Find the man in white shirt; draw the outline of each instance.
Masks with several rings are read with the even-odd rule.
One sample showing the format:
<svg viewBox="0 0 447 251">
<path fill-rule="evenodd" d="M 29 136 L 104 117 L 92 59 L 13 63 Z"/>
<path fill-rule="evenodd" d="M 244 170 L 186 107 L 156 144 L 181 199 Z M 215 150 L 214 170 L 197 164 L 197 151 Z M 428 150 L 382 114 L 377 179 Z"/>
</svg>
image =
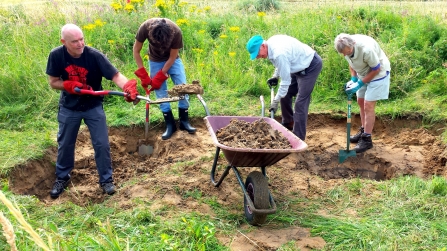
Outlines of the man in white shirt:
<svg viewBox="0 0 447 251">
<path fill-rule="evenodd" d="M 312 92 L 314 88 L 316 81 L 322 69 L 322 61 L 319 55 L 309 46 L 292 37 L 285 35 L 274 35 L 265 41 L 259 34 L 251 38 L 247 43 L 247 49 L 250 54 L 251 61 L 257 58 L 267 58 L 271 61 L 275 68 L 273 75 L 267 82 L 270 86 L 278 84 L 278 78 L 280 78 L 279 88 L 270 107 L 270 111 L 276 112 L 279 103 L 281 104 L 282 124 L 302 140 L 305 140 L 309 106 Z M 296 97 L 294 108 L 292 110 L 292 102 L 294 97 Z"/>
<path fill-rule="evenodd" d="M 356 135 L 350 137 L 350 143 L 358 143 L 354 149 L 357 153 L 364 152 L 373 147 L 372 138 L 372 133 L 375 121 L 375 107 L 377 100 L 388 99 L 390 83 L 390 62 L 378 43 L 372 38 L 368 36 L 359 34 L 353 35 L 342 33 L 335 38 L 334 44 L 336 51 L 343 55 L 349 64 L 349 68 L 351 76 L 351 80 L 346 85 L 346 91 L 348 95 L 356 93 L 357 99 L 360 109 L 361 127 Z"/>
</svg>

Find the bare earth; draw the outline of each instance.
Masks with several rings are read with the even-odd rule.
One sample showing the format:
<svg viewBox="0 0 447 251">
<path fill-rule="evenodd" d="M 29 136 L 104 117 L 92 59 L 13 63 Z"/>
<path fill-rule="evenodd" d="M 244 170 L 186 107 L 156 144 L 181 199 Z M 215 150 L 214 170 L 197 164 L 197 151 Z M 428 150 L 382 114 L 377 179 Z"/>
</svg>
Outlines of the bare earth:
<svg viewBox="0 0 447 251">
<path fill-rule="evenodd" d="M 112 196 L 105 196 L 99 188 L 96 168 L 88 130 L 84 129 L 79 134 L 76 149 L 76 161 L 69 190 L 65 192 L 56 200 L 50 199 L 49 192 L 55 178 L 54 171 L 54 163 L 56 159 L 56 148 L 49 149 L 43 159 L 33 161 L 16 167 L 10 176 L 10 188 L 14 193 L 33 195 L 40 199 L 45 206 L 70 201 L 81 206 L 93 203 L 104 203 L 112 205 L 119 205 L 124 211 L 134 206 L 132 201 L 137 198 L 146 201 L 151 205 L 147 210 L 155 210 L 165 205 L 175 206 L 179 211 L 188 212 L 193 211 L 213 216 L 213 211 L 209 206 L 190 197 L 184 198 L 177 192 L 199 190 L 203 196 L 215 197 L 220 204 L 227 205 L 237 214 L 243 215 L 243 194 L 234 174 L 230 173 L 219 187 L 214 187 L 210 181 L 210 173 L 216 149 L 203 119 L 198 118 L 191 121 L 192 125 L 197 128 L 197 134 L 191 135 L 183 131 L 177 131 L 171 139 L 164 141 L 160 139 L 164 128 L 150 128 L 149 134 L 150 144 L 154 146 L 154 153 L 150 156 L 139 156 L 137 152 L 139 140 L 144 137 L 144 128 L 109 128 L 115 182 L 119 190 Z M 328 114 L 310 114 L 308 125 L 307 150 L 289 155 L 267 169 L 270 190 L 277 203 L 284 203 L 284 197 L 297 196 L 314 197 L 342 183 L 347 179 L 360 177 L 367 179 L 384 180 L 403 175 L 413 175 L 424 178 L 428 178 L 435 174 L 447 177 L 445 146 L 439 140 L 437 128 L 427 130 L 422 127 L 420 121 L 408 119 L 398 120 L 377 120 L 373 136 L 374 148 L 354 157 L 350 157 L 340 164 L 338 160 L 339 150 L 346 149 L 346 119 L 332 119 Z M 220 242 L 234 250 L 275 250 L 283 244 L 293 239 L 301 250 L 318 249 L 324 247 L 325 241 L 320 237 L 311 237 L 309 229 L 297 227 L 279 228 L 271 225 L 268 220 L 264 225 L 246 233 L 247 224 L 243 223 L 239 231 L 232 236 L 219 236 Z M 252 167 L 239 168 L 243 178 L 251 171 L 260 168 Z M 225 158 L 219 158 L 218 177 L 226 164 Z M 353 116 L 353 134 L 358 129 L 359 116 Z"/>
</svg>

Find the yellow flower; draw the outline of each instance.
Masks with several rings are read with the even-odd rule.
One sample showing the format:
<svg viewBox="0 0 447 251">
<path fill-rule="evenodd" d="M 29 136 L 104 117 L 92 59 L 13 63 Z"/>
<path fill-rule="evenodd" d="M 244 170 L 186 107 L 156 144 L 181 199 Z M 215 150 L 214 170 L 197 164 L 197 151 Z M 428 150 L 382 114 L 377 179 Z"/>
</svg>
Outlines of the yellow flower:
<svg viewBox="0 0 447 251">
<path fill-rule="evenodd" d="M 106 25 L 106 22 L 104 22 L 99 19 L 96 19 L 98 20 L 94 20 L 96 21 L 94 22 L 96 26 L 102 27 L 105 23 Z"/>
<path fill-rule="evenodd" d="M 204 34 L 205 32 L 205 30 L 199 30 L 198 33 L 200 34 Z"/>
<path fill-rule="evenodd" d="M 124 6 L 124 10 L 125 10 L 130 13 L 131 12 L 135 10 L 134 6 L 131 4 L 126 4 L 125 8 Z"/>
<path fill-rule="evenodd" d="M 92 30 L 96 27 L 95 24 L 87 24 L 89 25 L 85 25 L 84 24 L 83 29 L 88 30 Z"/>
<path fill-rule="evenodd" d="M 229 29 L 231 30 L 229 31 L 238 32 L 240 31 L 240 27 L 236 26 L 231 27 Z"/>
<path fill-rule="evenodd" d="M 112 3 L 111 5 L 114 10 L 117 11 L 121 9 L 122 9 L 122 5 L 119 3 Z"/>
<path fill-rule="evenodd" d="M 88 43 L 87 46 L 91 47 L 93 45 L 90 43 Z"/>
<path fill-rule="evenodd" d="M 229 56 L 234 57 L 236 54 L 236 52 L 229 52 Z"/>
<path fill-rule="evenodd" d="M 188 2 L 184 1 L 182 1 L 177 5 L 180 7 L 182 7 L 188 5 Z"/>
<path fill-rule="evenodd" d="M 266 16 L 266 13 L 264 12 L 259 12 L 256 14 L 260 17 Z"/>
<path fill-rule="evenodd" d="M 144 60 L 148 60 L 149 58 L 149 56 L 147 54 L 143 56 L 143 58 Z"/>
<path fill-rule="evenodd" d="M 110 44 L 114 44 L 116 42 L 113 40 L 108 40 L 109 45 Z"/>
<path fill-rule="evenodd" d="M 177 19 L 176 22 L 176 24 L 180 26 L 183 25 L 188 25 L 188 20 L 186 19 Z"/>
<path fill-rule="evenodd" d="M 200 67 L 204 67 L 206 65 L 204 63 L 200 63 L 199 65 Z"/>
<path fill-rule="evenodd" d="M 190 12 L 194 12 L 197 8 L 197 6 L 195 5 L 191 5 L 189 10 Z"/>
<path fill-rule="evenodd" d="M 227 35 L 223 34 L 219 36 L 221 37 L 219 38 L 223 38 L 224 39 L 228 37 Z"/>
<path fill-rule="evenodd" d="M 202 9 L 204 9 L 204 11 L 210 11 L 211 9 L 211 7 L 210 6 L 206 6 Z"/>
<path fill-rule="evenodd" d="M 192 50 L 197 53 L 199 53 L 199 54 L 203 52 L 203 49 L 197 48 L 193 48 Z"/>
<path fill-rule="evenodd" d="M 167 3 L 163 0 L 156 0 L 155 4 L 153 5 L 158 8 L 162 8 L 164 9 L 168 8 L 168 7 Z"/>
<path fill-rule="evenodd" d="M 213 52 L 214 55 L 218 55 L 218 52 L 216 51 Z"/>
</svg>

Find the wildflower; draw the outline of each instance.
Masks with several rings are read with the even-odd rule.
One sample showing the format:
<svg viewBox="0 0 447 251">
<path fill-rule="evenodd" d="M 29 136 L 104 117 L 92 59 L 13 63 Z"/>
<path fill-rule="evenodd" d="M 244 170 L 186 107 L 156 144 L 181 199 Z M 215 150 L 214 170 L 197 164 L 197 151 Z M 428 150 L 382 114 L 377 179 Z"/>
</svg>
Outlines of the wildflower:
<svg viewBox="0 0 447 251">
<path fill-rule="evenodd" d="M 182 7 L 188 5 L 188 2 L 182 1 L 177 5 L 180 7 Z"/>
<path fill-rule="evenodd" d="M 202 9 L 204 9 L 204 11 L 210 11 L 211 9 L 211 7 L 210 6 L 206 6 Z"/>
<path fill-rule="evenodd" d="M 193 48 L 192 50 L 197 53 L 199 53 L 199 54 L 203 52 L 203 49 L 197 48 Z"/>
<path fill-rule="evenodd" d="M 89 31 L 94 29 L 96 26 L 95 24 L 86 24 L 88 25 L 84 25 L 83 28 L 83 29 L 88 30 L 89 30 Z"/>
<path fill-rule="evenodd" d="M 191 5 L 189 11 L 192 12 L 196 12 L 194 11 L 198 8 L 197 7 L 196 5 L 192 5 L 192 7 Z"/>
<path fill-rule="evenodd" d="M 112 3 L 111 5 L 114 10 L 117 11 L 121 9 L 122 9 L 122 5 L 119 3 Z"/>
<path fill-rule="evenodd" d="M 113 40 L 108 40 L 108 43 L 112 45 L 113 44 L 116 42 Z"/>
<path fill-rule="evenodd" d="M 155 4 L 153 5 L 156 7 L 160 9 L 167 9 L 168 7 L 167 3 L 163 0 L 156 0 Z"/>
<path fill-rule="evenodd" d="M 176 19 L 176 24 L 180 26 L 183 25 L 188 25 L 188 20 L 186 19 L 178 19 L 177 21 Z"/>
<path fill-rule="evenodd" d="M 126 4 L 125 8 L 124 6 L 124 10 L 125 10 L 129 13 L 135 10 L 134 6 L 131 4 Z"/>
<path fill-rule="evenodd" d="M 144 60 L 148 60 L 149 58 L 149 56 L 147 54 L 143 56 L 143 58 Z"/>
<path fill-rule="evenodd" d="M 264 12 L 259 12 L 256 14 L 260 17 L 266 16 L 266 13 Z"/>
<path fill-rule="evenodd" d="M 205 30 L 201 29 L 203 30 L 199 30 L 198 33 L 200 34 L 204 34 L 205 32 Z"/>
<path fill-rule="evenodd" d="M 229 52 L 229 56 L 234 57 L 236 54 L 236 52 Z"/>
<path fill-rule="evenodd" d="M 98 20 L 94 20 L 96 21 L 94 22 L 96 26 L 102 27 L 105 23 L 106 25 L 106 22 L 104 22 L 99 19 L 96 19 Z"/>
<path fill-rule="evenodd" d="M 204 63 L 200 63 L 199 65 L 200 67 L 204 67 L 206 65 Z"/>
<path fill-rule="evenodd" d="M 240 31 L 240 27 L 236 26 L 228 28 L 231 30 L 229 31 L 238 32 Z"/>
<path fill-rule="evenodd" d="M 213 52 L 214 55 L 218 55 L 218 52 L 216 51 Z"/>
<path fill-rule="evenodd" d="M 219 36 L 221 37 L 220 38 L 224 39 L 228 37 L 227 35 L 223 34 Z"/>
</svg>

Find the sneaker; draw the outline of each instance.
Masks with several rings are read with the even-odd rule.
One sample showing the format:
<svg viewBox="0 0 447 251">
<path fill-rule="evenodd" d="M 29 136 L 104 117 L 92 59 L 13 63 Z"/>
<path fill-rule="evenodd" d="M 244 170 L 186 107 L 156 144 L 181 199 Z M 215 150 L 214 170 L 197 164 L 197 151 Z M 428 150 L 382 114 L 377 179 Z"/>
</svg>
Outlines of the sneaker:
<svg viewBox="0 0 447 251">
<path fill-rule="evenodd" d="M 366 135 L 368 134 L 363 133 L 358 143 L 354 148 L 354 149 L 356 152 L 357 153 L 361 153 L 366 151 L 367 150 L 372 148 L 373 147 L 372 138 L 371 140 L 371 135 Z"/>
<path fill-rule="evenodd" d="M 288 122 L 286 123 L 282 122 L 281 124 L 289 130 L 292 131 L 293 129 L 294 122 Z"/>
<path fill-rule="evenodd" d="M 65 179 L 61 179 L 57 178 L 50 193 L 51 198 L 55 199 L 59 197 L 59 196 L 65 189 L 68 185 L 70 180 L 70 175 L 67 176 L 69 177 Z"/>
<path fill-rule="evenodd" d="M 111 195 L 115 193 L 116 192 L 115 187 L 112 182 L 108 182 L 104 183 L 101 183 L 100 186 L 102 188 L 103 192 L 109 194 L 107 195 Z"/>
<path fill-rule="evenodd" d="M 358 131 L 354 136 L 350 136 L 350 142 L 353 143 L 358 143 L 361 137 L 361 136 L 364 132 L 364 128 L 362 127 L 360 127 Z"/>
</svg>

